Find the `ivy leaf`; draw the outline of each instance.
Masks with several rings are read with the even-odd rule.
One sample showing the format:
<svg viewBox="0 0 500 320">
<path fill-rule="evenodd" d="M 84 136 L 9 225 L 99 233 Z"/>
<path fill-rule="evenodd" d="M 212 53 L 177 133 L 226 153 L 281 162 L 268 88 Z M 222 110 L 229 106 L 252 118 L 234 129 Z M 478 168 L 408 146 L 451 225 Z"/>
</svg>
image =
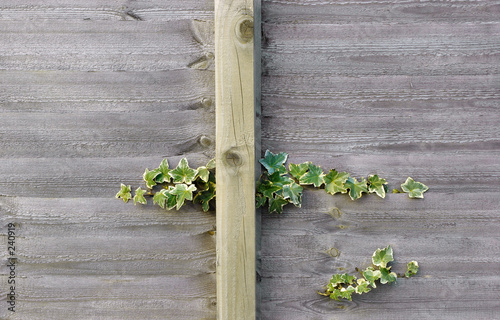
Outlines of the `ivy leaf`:
<svg viewBox="0 0 500 320">
<path fill-rule="evenodd" d="M 333 195 L 336 193 L 346 193 L 347 189 L 344 185 L 348 178 L 349 178 L 350 174 L 345 172 L 338 172 L 334 169 L 333 169 L 324 177 L 325 183 L 325 191 Z"/>
<path fill-rule="evenodd" d="M 334 274 L 330 280 L 329 284 L 333 287 L 332 288 L 336 287 L 340 284 L 353 284 L 356 279 L 356 277 L 346 273 L 344 274 Z"/>
<path fill-rule="evenodd" d="M 408 193 L 410 198 L 424 198 L 423 193 L 429 189 L 427 186 L 419 182 L 415 182 L 411 177 L 408 177 L 405 183 L 400 185 L 403 191 Z"/>
<path fill-rule="evenodd" d="M 345 184 L 345 188 L 349 189 L 349 195 L 352 200 L 354 200 L 359 199 L 362 195 L 363 192 L 368 193 L 368 189 L 367 182 L 363 177 L 362 180 L 358 182 L 356 178 L 350 177 L 346 180 Z"/>
<path fill-rule="evenodd" d="M 277 196 L 277 197 L 269 199 L 269 213 L 278 212 L 276 213 L 281 214 L 283 210 L 283 206 L 289 203 L 289 201 L 284 199 L 283 197 Z"/>
<path fill-rule="evenodd" d="M 266 197 L 270 199 L 274 197 L 274 194 L 282 189 L 282 187 L 275 185 L 270 181 L 266 180 L 263 180 L 258 186 L 258 191 Z"/>
<path fill-rule="evenodd" d="M 394 260 L 393 255 L 393 251 L 390 245 L 389 246 L 383 249 L 378 249 L 374 252 L 372 257 L 372 261 L 374 265 L 382 268 L 386 268 L 388 263 L 393 261 Z"/>
<path fill-rule="evenodd" d="M 139 187 L 135 190 L 135 194 L 133 198 L 134 204 L 135 205 L 138 203 L 143 204 L 147 204 L 147 200 L 145 199 L 144 194 L 147 192 Z"/>
<path fill-rule="evenodd" d="M 260 208 L 260 207 L 264 206 L 267 200 L 267 197 L 263 196 L 261 193 L 257 193 L 256 196 L 256 208 Z"/>
<path fill-rule="evenodd" d="M 209 178 L 210 172 L 207 167 L 203 166 L 197 169 L 197 176 L 202 180 L 205 182 L 208 182 Z"/>
<path fill-rule="evenodd" d="M 310 169 L 302 176 L 301 176 L 299 180 L 300 184 L 307 185 L 313 185 L 316 187 L 320 187 L 325 181 L 324 179 L 325 175 L 322 170 L 320 166 L 313 165 L 312 163 L 309 163 L 308 169 Z"/>
<path fill-rule="evenodd" d="M 335 289 L 331 292 L 330 297 L 330 298 L 335 300 L 340 301 L 340 299 L 338 299 L 342 297 L 342 296 L 340 292 L 340 289 Z"/>
<path fill-rule="evenodd" d="M 374 289 L 376 286 L 375 281 L 376 281 L 381 278 L 381 274 L 380 270 L 375 270 L 371 267 L 368 267 L 367 269 L 363 271 L 363 275 L 364 277 Z"/>
<path fill-rule="evenodd" d="M 270 181 L 275 185 L 282 187 L 285 185 L 290 184 L 294 181 L 290 178 L 290 177 L 282 175 L 277 171 L 272 174 L 273 175 L 268 176 L 269 181 Z"/>
<path fill-rule="evenodd" d="M 264 158 L 259 160 L 259 161 L 267 170 L 270 175 L 277 171 L 281 173 L 286 173 L 286 168 L 284 167 L 284 163 L 286 162 L 288 155 L 287 153 L 283 152 L 276 154 L 274 154 L 268 150 L 266 150 Z"/>
<path fill-rule="evenodd" d="M 116 194 L 115 198 L 120 198 L 126 203 L 132 198 L 131 193 L 131 185 L 127 186 L 122 183 L 120 191 Z"/>
<path fill-rule="evenodd" d="M 294 204 L 297 207 L 301 207 L 301 196 L 303 191 L 303 187 L 299 185 L 294 182 L 290 184 L 284 185 L 282 194 L 284 199 L 290 199 L 290 202 Z"/>
<path fill-rule="evenodd" d="M 215 183 L 209 181 L 208 186 L 209 184 L 208 189 L 197 193 L 193 201 L 197 201 L 201 204 L 204 211 L 205 212 L 209 211 L 210 207 L 210 201 L 215 198 L 216 194 L 215 193 L 216 187 Z"/>
<path fill-rule="evenodd" d="M 309 168 L 309 162 L 304 162 L 306 163 L 298 164 L 290 164 L 289 167 L 289 172 L 292 176 L 293 177 L 298 180 L 306 173 Z"/>
<path fill-rule="evenodd" d="M 372 193 L 376 193 L 379 197 L 384 198 L 385 198 L 386 193 L 387 189 L 387 181 L 384 179 L 378 177 L 378 175 L 370 175 L 368 179 L 369 185 L 369 192 Z"/>
<path fill-rule="evenodd" d="M 154 203 L 158 204 L 161 208 L 169 210 L 173 209 L 176 205 L 176 196 L 170 193 L 170 191 L 174 188 L 170 186 L 168 190 L 167 189 L 163 189 L 155 193 L 153 197 L 153 203 Z"/>
<path fill-rule="evenodd" d="M 390 271 L 390 268 L 386 268 L 382 267 L 383 268 L 380 268 L 381 275 L 380 279 L 380 283 L 383 284 L 394 282 L 395 282 L 397 278 L 397 274 L 393 272 Z"/>
<path fill-rule="evenodd" d="M 177 200 L 176 209 L 179 210 L 182 206 L 184 204 L 185 200 L 192 200 L 193 198 L 193 192 L 196 191 L 196 186 L 192 185 L 187 186 L 186 184 L 176 184 L 174 188 L 170 191 L 171 194 L 177 196 Z"/>
<path fill-rule="evenodd" d="M 212 159 L 207 163 L 206 168 L 209 170 L 211 170 L 216 168 L 216 160 L 214 159 Z"/>
<path fill-rule="evenodd" d="M 346 288 L 341 288 L 340 291 L 340 297 L 346 299 L 350 301 L 352 301 L 352 294 L 357 290 L 352 286 L 350 285 Z"/>
<path fill-rule="evenodd" d="M 170 171 L 167 159 L 163 159 L 160 165 L 157 169 L 160 173 L 155 177 L 155 182 L 159 183 L 170 182 L 170 178 L 169 173 Z"/>
<path fill-rule="evenodd" d="M 147 188 L 150 189 L 157 184 L 156 179 L 157 176 L 161 174 L 161 172 L 159 169 L 155 169 L 150 171 L 148 170 L 150 169 L 146 168 L 144 174 L 143 173 L 143 178 L 146 183 Z"/>
<path fill-rule="evenodd" d="M 369 292 L 371 289 L 369 286 L 370 283 L 364 279 L 362 278 L 358 279 L 357 278 L 357 282 L 356 293 L 360 294 Z"/>
<path fill-rule="evenodd" d="M 198 171 L 189 167 L 188 162 L 186 158 L 182 158 L 179 163 L 177 167 L 173 170 L 170 171 L 169 174 L 173 179 L 174 184 L 175 183 L 182 183 L 191 184 L 194 179 L 195 179 Z"/>
<path fill-rule="evenodd" d="M 407 264 L 407 270 L 404 276 L 408 278 L 414 275 L 418 272 L 419 268 L 418 262 L 416 261 L 412 261 Z"/>
</svg>

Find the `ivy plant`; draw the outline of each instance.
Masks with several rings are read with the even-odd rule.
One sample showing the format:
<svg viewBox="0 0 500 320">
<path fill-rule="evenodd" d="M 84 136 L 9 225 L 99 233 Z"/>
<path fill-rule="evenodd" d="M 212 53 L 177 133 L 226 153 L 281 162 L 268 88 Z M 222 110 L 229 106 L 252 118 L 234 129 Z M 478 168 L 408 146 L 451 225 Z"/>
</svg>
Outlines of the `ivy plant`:
<svg viewBox="0 0 500 320">
<path fill-rule="evenodd" d="M 115 197 L 122 199 L 125 203 L 132 199 L 135 204 L 142 204 L 144 205 L 148 203 L 146 197 L 152 197 L 154 203 L 167 210 L 177 209 L 178 210 L 185 204 L 186 200 L 199 203 L 205 212 L 209 211 L 214 205 L 216 188 L 215 179 L 215 160 L 209 161 L 207 165 L 195 169 L 190 167 L 187 158 L 182 158 L 174 169 L 169 168 L 168 159 L 163 159 L 158 168 L 150 170 L 146 167 L 143 177 L 146 189 L 137 188 L 133 197 L 130 185 L 121 184 L 121 188 Z"/>
<path fill-rule="evenodd" d="M 363 270 L 355 269 L 362 275 L 359 277 L 347 273 L 341 274 L 334 274 L 327 285 L 324 292 L 318 292 L 318 294 L 329 297 L 332 299 L 339 301 L 342 299 L 352 300 L 352 294 L 361 294 L 369 292 L 379 284 L 386 284 L 396 282 L 397 277 L 408 278 L 414 275 L 418 272 L 419 266 L 417 261 L 410 261 L 407 265 L 407 271 L 403 274 L 397 274 L 393 272 L 388 264 L 394 260 L 391 245 L 385 248 L 376 250 L 372 256 L 372 265 Z"/>
</svg>

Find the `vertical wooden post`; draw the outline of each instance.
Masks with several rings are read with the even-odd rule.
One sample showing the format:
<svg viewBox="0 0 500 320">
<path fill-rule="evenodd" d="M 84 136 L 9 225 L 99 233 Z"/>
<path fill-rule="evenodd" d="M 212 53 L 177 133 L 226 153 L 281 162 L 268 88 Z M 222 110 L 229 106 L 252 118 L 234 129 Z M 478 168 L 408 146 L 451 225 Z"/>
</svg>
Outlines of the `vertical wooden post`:
<svg viewBox="0 0 500 320">
<path fill-rule="evenodd" d="M 256 215 L 255 200 L 256 144 L 260 155 L 260 144 L 256 142 L 255 120 L 259 98 L 256 86 L 260 91 L 260 67 L 257 80 L 254 76 L 255 65 L 254 44 L 254 0 L 215 0 L 215 41 L 216 125 L 217 196 L 216 200 L 217 240 L 217 299 L 218 319 L 256 319 Z M 260 38 L 256 44 L 260 47 Z"/>
</svg>

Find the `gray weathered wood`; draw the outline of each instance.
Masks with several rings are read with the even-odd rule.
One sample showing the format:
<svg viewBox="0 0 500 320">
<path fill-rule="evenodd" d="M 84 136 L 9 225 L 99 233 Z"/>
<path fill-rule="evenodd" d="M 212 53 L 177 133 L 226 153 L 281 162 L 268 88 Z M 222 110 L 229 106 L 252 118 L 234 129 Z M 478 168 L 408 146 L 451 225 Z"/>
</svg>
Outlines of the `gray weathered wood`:
<svg viewBox="0 0 500 320">
<path fill-rule="evenodd" d="M 496 319 L 499 312 L 499 257 L 498 235 L 500 231 L 499 192 L 500 162 L 498 158 L 500 112 L 500 61 L 498 53 L 500 42 L 499 1 L 449 1 L 445 2 L 395 1 L 340 2 L 336 1 L 269 1 L 263 3 L 263 27 L 265 39 L 263 46 L 262 137 L 263 149 L 289 152 L 291 162 L 312 161 L 326 169 L 334 168 L 350 172 L 357 177 L 378 174 L 388 179 L 391 188 L 397 188 L 409 175 L 431 187 L 423 200 L 411 200 L 402 194 L 389 194 L 385 200 L 366 195 L 355 203 L 345 196 L 331 196 L 321 191 L 305 191 L 302 208 L 287 208 L 282 216 L 262 215 L 262 319 L 273 319 Z M 394 247 L 396 262 L 393 268 L 402 271 L 409 259 L 419 260 L 421 267 L 421 275 L 353 298 L 353 302 L 339 303 L 316 294 L 335 272 L 354 272 L 354 267 L 366 267 L 374 250 L 389 244 Z M 332 248 L 339 249 L 340 255 L 334 258 L 327 252 Z"/>
<path fill-rule="evenodd" d="M 8 0 L 0 4 L 0 170 L 1 277 L 0 319 L 214 319 L 216 314 L 215 243 L 215 217 L 213 212 L 202 213 L 198 205 L 190 205 L 179 211 L 167 212 L 155 206 L 137 206 L 114 199 L 121 182 L 137 187 L 141 186 L 144 169 L 157 167 L 165 156 L 173 167 L 185 155 L 193 166 L 203 165 L 215 155 L 213 42 L 213 2 L 208 1 L 138 1 L 119 3 L 112 1 L 30 1 L 21 3 Z M 7 310 L 7 250 L 6 246 L 7 223 L 17 224 L 16 314 Z"/>
</svg>

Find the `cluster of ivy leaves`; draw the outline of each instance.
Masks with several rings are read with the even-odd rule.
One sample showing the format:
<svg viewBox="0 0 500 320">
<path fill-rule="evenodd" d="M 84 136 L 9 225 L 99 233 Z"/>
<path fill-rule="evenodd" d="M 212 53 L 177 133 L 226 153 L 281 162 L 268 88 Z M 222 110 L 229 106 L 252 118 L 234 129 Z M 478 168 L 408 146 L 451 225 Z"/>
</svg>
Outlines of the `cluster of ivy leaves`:
<svg viewBox="0 0 500 320">
<path fill-rule="evenodd" d="M 361 294 L 366 293 L 377 287 L 376 283 L 385 284 L 395 282 L 398 276 L 408 278 L 416 274 L 419 268 L 418 262 L 414 261 L 408 262 L 405 274 L 399 275 L 392 271 L 388 263 L 393 261 L 393 249 L 389 246 L 383 249 L 377 249 L 372 256 L 372 265 L 362 271 L 358 270 L 361 274 L 360 278 L 347 273 L 341 274 L 334 274 L 326 287 L 325 292 L 317 292 L 334 300 L 346 299 L 351 301 L 353 293 Z"/>
<path fill-rule="evenodd" d="M 184 205 L 186 200 L 201 204 L 202 208 L 205 212 L 214 206 L 216 188 L 215 179 L 215 159 L 211 160 L 206 166 L 199 167 L 196 169 L 189 167 L 187 158 L 182 158 L 175 169 L 170 169 L 167 159 L 162 160 L 158 168 L 152 170 L 146 169 L 143 175 L 143 179 L 147 188 L 145 190 L 140 187 L 135 190 L 135 194 L 132 198 L 131 185 L 121 184 L 121 189 L 115 196 L 126 202 L 133 200 L 134 204 L 147 204 L 147 200 L 145 196 L 153 196 L 153 203 L 167 210 L 175 209 L 179 210 Z"/>
<path fill-rule="evenodd" d="M 268 209 L 269 213 L 275 212 L 282 213 L 285 205 L 291 203 L 300 208 L 304 186 L 313 186 L 317 188 L 323 188 L 328 193 L 333 195 L 338 193 L 343 194 L 348 194 L 352 200 L 357 200 L 365 193 L 374 193 L 380 197 L 385 198 L 388 189 L 386 180 L 376 175 L 371 175 L 366 179 L 362 177 L 359 181 L 346 172 L 342 172 L 332 169 L 325 173 L 321 167 L 310 162 L 306 162 L 299 164 L 289 164 L 288 169 L 285 165 L 288 157 L 287 153 L 283 152 L 276 154 L 266 150 L 264 158 L 259 161 L 266 170 L 261 176 L 257 184 L 256 197 L 256 206 L 260 207 L 268 203 Z M 401 185 L 402 191 L 395 189 L 392 192 L 407 192 L 410 198 L 423 198 L 423 193 L 428 190 L 427 186 L 408 177 L 405 183 Z"/>
</svg>

